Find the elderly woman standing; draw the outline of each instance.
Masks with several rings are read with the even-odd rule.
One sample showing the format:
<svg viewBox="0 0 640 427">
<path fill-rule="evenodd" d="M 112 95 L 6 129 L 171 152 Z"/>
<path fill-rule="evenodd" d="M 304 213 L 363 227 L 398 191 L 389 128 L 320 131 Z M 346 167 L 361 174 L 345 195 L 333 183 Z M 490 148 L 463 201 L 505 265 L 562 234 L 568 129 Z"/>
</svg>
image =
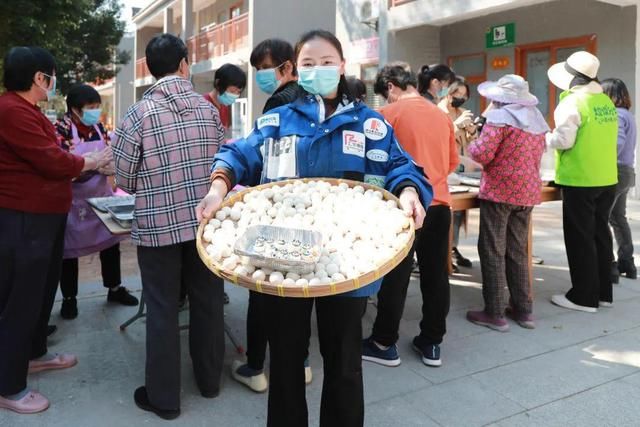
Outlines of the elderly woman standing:
<svg viewBox="0 0 640 427">
<path fill-rule="evenodd" d="M 100 169 L 111 161 L 110 149 L 79 156 L 62 151 L 57 143 L 54 127 L 38 107 L 39 102 L 50 100 L 56 93 L 56 75 L 55 60 L 49 52 L 39 47 L 14 47 L 5 55 L 3 62 L 3 83 L 6 90 L 0 97 L 0 381 L 0 407 L 22 414 L 45 411 L 49 405 L 47 398 L 27 386 L 27 373 L 73 367 L 77 362 L 75 355 L 51 353 L 47 347 L 47 326 L 54 300 L 62 261 L 65 224 L 72 200 L 71 180 L 86 171 Z"/>
<path fill-rule="evenodd" d="M 529 92 L 528 84 L 521 76 L 507 75 L 495 82 L 485 82 L 478 87 L 479 93 L 491 101 L 490 108 L 485 113 L 486 123 L 480 136 L 468 149 L 471 158 L 484 167 L 480 189 L 480 230 L 478 246 L 482 271 L 483 283 L 484 311 L 467 311 L 467 319 L 473 323 L 503 332 L 508 331 L 509 326 L 505 318 L 504 287 L 508 286 L 511 298 L 507 312 L 520 326 L 531 329 L 535 327 L 532 315 L 532 300 L 529 293 L 528 231 L 533 207 L 541 202 L 540 160 L 545 149 L 545 135 L 549 128 L 537 107 L 538 99 Z"/>
</svg>

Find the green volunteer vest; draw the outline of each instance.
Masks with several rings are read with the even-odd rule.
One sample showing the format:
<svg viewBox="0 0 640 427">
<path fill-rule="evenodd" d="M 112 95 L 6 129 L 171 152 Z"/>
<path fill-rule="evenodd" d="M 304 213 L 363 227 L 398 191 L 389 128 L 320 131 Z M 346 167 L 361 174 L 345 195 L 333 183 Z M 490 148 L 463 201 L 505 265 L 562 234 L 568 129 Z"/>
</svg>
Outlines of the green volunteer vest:
<svg viewBox="0 0 640 427">
<path fill-rule="evenodd" d="M 604 94 L 573 93 L 565 90 L 560 97 L 561 101 L 568 96 L 577 96 L 577 104 L 581 119 L 581 124 L 578 130 L 574 146 L 567 150 L 556 150 L 556 183 L 567 186 L 586 187 L 595 187 L 613 185 L 617 183 L 617 143 L 618 121 L 616 108 L 608 96 Z"/>
</svg>

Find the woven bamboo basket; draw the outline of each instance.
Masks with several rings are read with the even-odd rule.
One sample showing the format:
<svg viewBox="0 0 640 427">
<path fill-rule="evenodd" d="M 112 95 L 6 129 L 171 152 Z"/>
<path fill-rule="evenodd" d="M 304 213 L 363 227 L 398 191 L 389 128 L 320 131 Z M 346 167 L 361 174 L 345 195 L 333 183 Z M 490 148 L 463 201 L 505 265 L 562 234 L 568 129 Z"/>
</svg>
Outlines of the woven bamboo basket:
<svg viewBox="0 0 640 427">
<path fill-rule="evenodd" d="M 203 221 L 198 228 L 197 237 L 197 249 L 201 259 L 211 271 L 222 279 L 250 290 L 277 296 L 306 298 L 328 296 L 339 294 L 355 290 L 374 282 L 395 268 L 408 254 L 414 241 L 415 227 L 413 220 L 411 220 L 407 240 L 392 258 L 381 264 L 373 271 L 363 274 L 358 277 L 328 284 L 308 286 L 284 286 L 280 284 L 276 285 L 268 282 L 253 279 L 222 268 L 222 264 L 216 262 L 210 258 L 206 250 L 206 245 L 203 239 L 204 227 L 208 221 Z M 379 187 L 356 181 L 328 178 L 303 178 L 302 182 L 315 181 L 324 181 L 334 185 L 345 183 L 351 187 L 360 185 L 366 189 L 381 191 L 385 200 L 393 200 L 399 203 L 399 199 L 389 192 Z M 248 188 L 232 195 L 225 200 L 219 209 L 226 206 L 230 207 L 237 202 L 242 200 L 245 194 L 254 190 L 262 190 L 275 185 L 285 185 L 295 180 L 285 180 Z"/>
</svg>

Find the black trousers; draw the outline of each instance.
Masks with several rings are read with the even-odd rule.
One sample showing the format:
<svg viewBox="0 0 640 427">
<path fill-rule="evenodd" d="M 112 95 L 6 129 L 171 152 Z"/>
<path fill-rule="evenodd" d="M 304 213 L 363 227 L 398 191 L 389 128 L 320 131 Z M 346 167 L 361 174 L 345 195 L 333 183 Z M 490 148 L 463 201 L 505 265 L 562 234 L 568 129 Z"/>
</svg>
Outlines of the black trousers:
<svg viewBox="0 0 640 427">
<path fill-rule="evenodd" d="M 62 259 L 66 221 L 66 214 L 33 214 L 0 208 L 0 395 L 10 395 L 25 390 L 29 360 L 42 356 L 47 353 L 47 327 L 55 296 Z"/>
<path fill-rule="evenodd" d="M 612 246 L 612 237 L 608 224 L 609 214 L 615 198 L 615 185 L 603 187 L 562 187 L 563 207 L 563 221 L 564 237 L 572 284 L 572 288 L 567 292 L 566 297 L 575 304 L 591 307 L 598 307 L 598 301 L 612 302 L 611 266 L 613 261 Z"/>
<path fill-rule="evenodd" d="M 270 355 L 270 379 L 267 427 L 304 427 L 308 425 L 308 415 L 303 361 L 308 355 L 311 313 L 315 301 L 320 349 L 323 359 L 324 374 L 320 415 L 320 427 L 361 427 L 364 422 L 364 406 L 361 355 L 362 336 L 361 317 L 365 309 L 367 297 L 356 297 L 288 298 L 264 295 Z"/>
<path fill-rule="evenodd" d="M 145 383 L 150 402 L 158 408 L 170 410 L 179 408 L 181 383 L 180 346 L 178 315 L 179 296 L 181 282 L 186 286 L 190 303 L 189 310 L 189 346 L 196 382 L 201 391 L 214 392 L 219 391 L 224 354 L 223 281 L 208 270 L 199 258 L 194 241 L 160 247 L 138 247 L 137 252 L 142 281 L 144 297 L 147 308 L 146 325 L 146 366 Z"/>
<path fill-rule="evenodd" d="M 372 338 L 381 345 L 390 346 L 397 342 L 399 327 L 405 305 L 407 290 L 411 275 L 414 249 L 417 255 L 420 272 L 420 285 L 422 297 L 422 319 L 420 323 L 420 338 L 423 342 L 431 344 L 440 344 L 446 332 L 446 320 L 450 304 L 450 290 L 447 264 L 449 248 L 449 231 L 451 223 L 451 211 L 448 206 L 436 205 L 428 208 L 423 227 L 417 231 L 414 246 L 406 258 L 393 270 L 384 277 L 378 296 L 378 310 L 372 332 Z"/>
<path fill-rule="evenodd" d="M 255 370 L 262 370 L 264 366 L 267 344 L 267 331 L 265 323 L 266 319 L 265 310 L 265 295 L 254 291 L 250 291 L 248 304 L 246 324 L 247 346 L 247 363 L 249 367 Z"/>
<path fill-rule="evenodd" d="M 103 280 L 103 286 L 107 288 L 112 288 L 121 284 L 120 253 L 120 247 L 118 243 L 108 248 L 103 250 L 99 254 L 101 265 L 101 273 Z M 78 293 L 78 258 L 63 259 L 60 281 L 60 286 L 62 294 L 64 298 L 75 298 Z"/>
</svg>

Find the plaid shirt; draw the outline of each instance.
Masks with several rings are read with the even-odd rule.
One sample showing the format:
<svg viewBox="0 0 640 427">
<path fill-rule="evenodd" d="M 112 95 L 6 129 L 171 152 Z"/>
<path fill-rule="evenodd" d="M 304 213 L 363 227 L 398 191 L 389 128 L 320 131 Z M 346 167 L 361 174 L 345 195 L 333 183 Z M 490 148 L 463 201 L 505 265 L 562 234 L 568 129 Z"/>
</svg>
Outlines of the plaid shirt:
<svg viewBox="0 0 640 427">
<path fill-rule="evenodd" d="M 161 79 L 143 94 L 143 99 L 130 107 L 121 126 L 117 130 L 112 144 L 115 160 L 117 185 L 124 190 L 136 194 L 132 238 L 136 245 L 158 247 L 194 240 L 198 224 L 195 214 L 195 207 L 209 190 L 210 167 L 213 158 L 224 138 L 224 131 L 217 110 L 200 95 L 194 92 L 190 82 L 177 76 L 170 76 Z"/>
</svg>

